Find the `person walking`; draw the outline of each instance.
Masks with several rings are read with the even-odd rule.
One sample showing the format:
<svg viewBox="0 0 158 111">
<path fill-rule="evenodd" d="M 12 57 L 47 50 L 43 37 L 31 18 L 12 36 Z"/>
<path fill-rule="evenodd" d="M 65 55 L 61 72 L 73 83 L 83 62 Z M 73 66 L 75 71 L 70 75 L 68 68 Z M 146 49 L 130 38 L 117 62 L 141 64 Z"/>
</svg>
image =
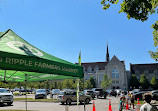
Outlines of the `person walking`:
<svg viewBox="0 0 158 111">
<path fill-rule="evenodd" d="M 131 109 L 131 95 L 128 90 L 127 95 L 127 100 L 129 104 L 129 105 Z"/>
<path fill-rule="evenodd" d="M 133 93 L 131 93 L 131 103 L 133 107 L 134 110 L 134 103 L 135 95 L 134 97 Z"/>
<path fill-rule="evenodd" d="M 152 95 L 149 93 L 145 93 L 144 95 L 144 99 L 146 103 L 145 103 L 140 107 L 140 111 L 158 111 L 158 109 L 150 104 L 150 103 L 152 99 Z"/>
<path fill-rule="evenodd" d="M 122 111 L 123 109 L 123 102 L 122 98 L 120 98 L 119 107 L 119 111 Z"/>
<path fill-rule="evenodd" d="M 123 102 L 122 101 L 123 107 L 124 108 L 125 108 L 125 104 L 126 98 L 125 99 L 124 91 L 122 91 L 121 95 L 120 99 L 121 98 Z"/>
</svg>

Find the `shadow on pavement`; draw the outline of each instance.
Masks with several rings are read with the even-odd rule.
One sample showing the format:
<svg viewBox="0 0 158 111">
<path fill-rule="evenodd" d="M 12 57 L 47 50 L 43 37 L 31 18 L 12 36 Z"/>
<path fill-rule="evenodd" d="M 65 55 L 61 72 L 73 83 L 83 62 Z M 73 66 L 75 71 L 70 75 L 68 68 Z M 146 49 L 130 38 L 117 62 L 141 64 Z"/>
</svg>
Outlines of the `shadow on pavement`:
<svg viewBox="0 0 158 111">
<path fill-rule="evenodd" d="M 9 107 L 14 105 L 12 105 L 8 106 L 8 105 L 0 103 L 0 107 Z"/>
<path fill-rule="evenodd" d="M 77 103 L 70 103 L 72 104 L 67 106 L 73 106 L 77 105 Z M 84 105 L 84 104 L 84 103 L 80 103 L 79 105 Z M 65 106 L 68 104 L 59 104 Z M 90 104 L 85 104 L 86 105 L 89 105 L 93 103 L 88 103 Z"/>
</svg>

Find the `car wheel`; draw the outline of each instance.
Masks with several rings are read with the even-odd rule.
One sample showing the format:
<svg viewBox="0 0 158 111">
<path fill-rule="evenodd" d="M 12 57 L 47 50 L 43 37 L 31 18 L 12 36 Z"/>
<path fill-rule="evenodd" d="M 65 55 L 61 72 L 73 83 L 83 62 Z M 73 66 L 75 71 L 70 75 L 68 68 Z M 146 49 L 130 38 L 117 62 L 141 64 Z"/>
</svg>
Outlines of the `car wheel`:
<svg viewBox="0 0 158 111">
<path fill-rule="evenodd" d="M 106 96 L 104 96 L 104 99 L 106 99 Z"/>
<path fill-rule="evenodd" d="M 10 106 L 11 106 L 13 102 L 8 102 L 7 105 Z"/>
<path fill-rule="evenodd" d="M 88 103 L 89 105 L 90 100 L 88 97 L 85 101 L 87 105 Z"/>
<path fill-rule="evenodd" d="M 65 102 L 61 102 L 62 106 L 64 103 Z"/>
<path fill-rule="evenodd" d="M 71 105 L 71 99 L 67 99 L 66 102 L 67 105 Z"/>
</svg>

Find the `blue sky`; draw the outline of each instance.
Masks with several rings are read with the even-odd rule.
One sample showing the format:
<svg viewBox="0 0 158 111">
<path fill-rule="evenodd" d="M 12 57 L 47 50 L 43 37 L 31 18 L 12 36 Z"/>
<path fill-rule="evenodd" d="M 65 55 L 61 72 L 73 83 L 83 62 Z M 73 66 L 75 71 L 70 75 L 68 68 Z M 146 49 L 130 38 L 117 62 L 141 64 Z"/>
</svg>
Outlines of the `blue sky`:
<svg viewBox="0 0 158 111">
<path fill-rule="evenodd" d="M 0 31 L 2 32 L 11 29 L 21 37 L 33 45 L 46 52 L 55 56 L 71 62 L 73 63 L 78 62 L 78 56 L 81 49 L 82 56 L 82 62 L 101 62 L 105 61 L 106 53 L 106 47 L 108 41 L 110 57 L 111 58 L 115 55 L 121 60 L 125 61 L 127 71 L 129 68 L 130 63 L 136 64 L 143 63 L 155 63 L 155 60 L 153 60 L 148 52 L 150 50 L 156 50 L 153 44 L 154 44 L 152 33 L 151 25 L 157 20 L 158 16 L 155 14 L 150 16 L 146 22 L 137 21 L 133 19 L 128 20 L 125 13 L 118 13 L 120 6 L 119 4 L 111 6 L 107 11 L 103 10 L 99 0 L 1 0 L 0 7 L 0 16 L 1 14 L 0 22 Z"/>
</svg>

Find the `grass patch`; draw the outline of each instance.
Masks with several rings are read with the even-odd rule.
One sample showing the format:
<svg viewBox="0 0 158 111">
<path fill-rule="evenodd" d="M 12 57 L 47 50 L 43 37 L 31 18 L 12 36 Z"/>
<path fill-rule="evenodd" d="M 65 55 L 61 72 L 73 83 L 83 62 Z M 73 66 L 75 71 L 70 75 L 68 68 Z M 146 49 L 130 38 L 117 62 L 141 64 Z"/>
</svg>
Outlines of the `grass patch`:
<svg viewBox="0 0 158 111">
<path fill-rule="evenodd" d="M 27 98 L 27 101 L 30 102 L 59 102 L 58 99 L 39 99 Z M 25 102 L 25 98 L 14 98 L 14 101 L 21 101 Z"/>
<path fill-rule="evenodd" d="M 18 101 L 25 100 L 25 98 L 14 98 L 14 101 Z M 27 100 L 33 100 L 33 98 L 27 98 Z"/>
<path fill-rule="evenodd" d="M 140 104 L 144 104 L 144 101 L 139 101 Z M 134 104 L 137 104 L 137 101 L 135 101 Z"/>
</svg>

